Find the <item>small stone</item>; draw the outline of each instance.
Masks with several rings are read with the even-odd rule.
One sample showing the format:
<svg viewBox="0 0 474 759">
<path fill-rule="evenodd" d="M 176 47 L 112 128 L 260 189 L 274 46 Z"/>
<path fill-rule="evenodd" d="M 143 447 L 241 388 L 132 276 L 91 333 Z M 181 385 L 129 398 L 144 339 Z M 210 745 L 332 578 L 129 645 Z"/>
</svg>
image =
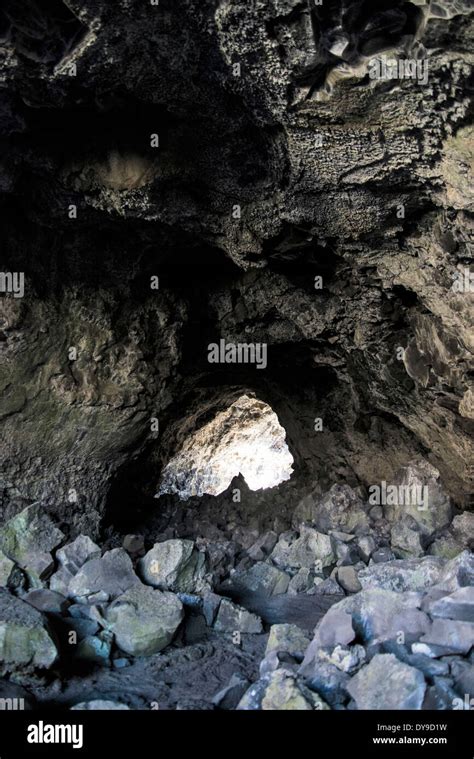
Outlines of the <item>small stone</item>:
<svg viewBox="0 0 474 759">
<path fill-rule="evenodd" d="M 356 593 L 361 590 L 362 587 L 358 579 L 357 573 L 353 566 L 340 566 L 337 571 L 337 580 L 340 586 L 348 593 Z"/>
<path fill-rule="evenodd" d="M 347 690 L 354 700 L 358 709 L 373 710 L 419 710 L 423 702 L 426 688 L 425 682 L 422 674 L 414 668 L 398 661 L 394 654 L 376 654 L 370 662 L 357 672 L 347 685 Z"/>
<path fill-rule="evenodd" d="M 170 643 L 184 616 L 183 605 L 175 595 L 169 592 L 164 592 L 139 584 L 130 588 L 115 600 L 107 610 L 106 617 L 118 647 L 127 654 L 134 656 L 150 656 L 160 651 Z"/>
<path fill-rule="evenodd" d="M 65 538 L 64 533 L 56 527 L 49 515 L 44 511 L 41 503 L 35 503 L 25 509 L 10 520 L 0 529 L 0 548 L 5 555 L 21 567 L 27 574 L 32 587 L 41 587 L 43 581 L 54 567 L 52 552 Z"/>
<path fill-rule="evenodd" d="M 290 580 L 287 591 L 291 595 L 295 595 L 299 593 L 304 593 L 313 587 L 315 579 L 313 572 L 308 568 L 301 568 Z"/>
<path fill-rule="evenodd" d="M 366 657 L 366 653 L 363 646 L 357 644 L 350 647 L 338 645 L 332 651 L 328 652 L 322 648 L 318 653 L 320 659 L 336 666 L 339 670 L 348 674 L 353 674 L 365 663 Z"/>
<path fill-rule="evenodd" d="M 87 636 L 80 641 L 75 653 L 75 658 L 94 664 L 101 666 L 109 666 L 110 662 L 111 645 L 111 641 L 106 639 L 95 636 Z"/>
<path fill-rule="evenodd" d="M 430 604 L 429 609 L 430 616 L 458 620 L 468 622 L 474 622 L 474 586 L 463 587 L 448 596 L 443 597 Z"/>
<path fill-rule="evenodd" d="M 140 585 L 140 581 L 134 572 L 130 558 L 123 548 L 117 548 L 107 552 L 100 558 L 87 561 L 72 579 L 69 585 L 69 595 L 75 598 L 77 602 L 91 604 L 104 602 L 115 599 L 134 585 Z"/>
<path fill-rule="evenodd" d="M 375 521 L 379 521 L 384 518 L 383 517 L 383 510 L 381 506 L 379 505 L 374 505 L 369 511 L 369 515 L 372 520 Z"/>
<path fill-rule="evenodd" d="M 214 627 L 217 631 L 222 632 L 261 633 L 263 630 L 261 618 L 256 615 L 224 598 L 221 602 L 218 612 Z"/>
<path fill-rule="evenodd" d="M 193 541 L 187 540 L 174 539 L 155 544 L 152 548 L 139 563 L 141 574 L 145 583 L 154 587 L 175 592 L 183 592 L 194 593 L 204 589 L 205 561 L 204 555 L 195 548 Z"/>
<path fill-rule="evenodd" d="M 9 673 L 19 670 L 34 668 L 49 668 L 56 661 L 58 654 L 57 648 L 48 630 L 45 617 L 32 606 L 17 598 L 4 589 L 0 589 L 0 674 Z"/>
</svg>

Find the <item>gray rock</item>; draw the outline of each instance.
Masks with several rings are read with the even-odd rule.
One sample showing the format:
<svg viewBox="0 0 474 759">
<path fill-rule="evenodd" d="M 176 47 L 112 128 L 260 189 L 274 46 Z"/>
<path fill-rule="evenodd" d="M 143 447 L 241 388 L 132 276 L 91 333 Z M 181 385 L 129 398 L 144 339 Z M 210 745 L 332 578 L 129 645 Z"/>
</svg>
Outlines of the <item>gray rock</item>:
<svg viewBox="0 0 474 759">
<path fill-rule="evenodd" d="M 315 576 L 313 572 L 308 568 L 301 568 L 290 580 L 287 591 L 291 596 L 299 593 L 303 593 L 310 589 L 314 586 Z"/>
<path fill-rule="evenodd" d="M 293 674 L 281 669 L 268 674 L 251 686 L 238 705 L 238 710 L 300 710 L 304 711 L 315 710 L 329 710 L 328 706 L 319 696 L 312 692 L 302 683 L 297 680 Z"/>
<path fill-rule="evenodd" d="M 360 669 L 347 685 L 347 689 L 354 700 L 358 709 L 375 710 L 417 710 L 421 708 L 426 690 L 426 685 L 422 674 L 414 668 L 406 664 L 399 662 L 393 654 L 376 654 L 370 663 Z"/>
<path fill-rule="evenodd" d="M 448 533 L 438 538 L 429 546 L 428 553 L 431 555 L 440 557 L 446 559 L 452 559 L 462 552 L 464 546 Z"/>
<path fill-rule="evenodd" d="M 364 647 L 358 644 L 350 646 L 345 646 L 337 645 L 331 652 L 321 648 L 318 654 L 319 659 L 333 665 L 342 672 L 349 674 L 353 674 L 365 663 L 366 657 L 366 653 Z"/>
<path fill-rule="evenodd" d="M 9 580 L 14 566 L 15 566 L 14 562 L 10 559 L 0 550 L 0 587 L 6 587 Z"/>
<path fill-rule="evenodd" d="M 335 484 L 330 489 L 321 499 L 316 508 L 315 525 L 321 532 L 328 532 L 332 530 L 343 531 L 349 533 L 369 531 L 369 519 L 363 508 L 363 503 L 355 491 L 349 486 L 345 484 Z"/>
<path fill-rule="evenodd" d="M 155 654 L 167 646 L 171 641 L 184 616 L 183 605 L 175 595 L 169 592 L 164 592 L 139 584 L 130 588 L 113 602 L 106 612 L 106 618 L 114 635 L 117 646 L 126 653 L 135 656 L 147 656 Z"/>
<path fill-rule="evenodd" d="M 427 461 L 421 458 L 401 468 L 396 474 L 391 484 L 397 488 L 400 495 L 397 505 L 390 504 L 384 505 L 384 515 L 390 522 L 395 523 L 401 522 L 406 515 L 410 515 L 417 523 L 424 534 L 430 536 L 450 523 L 452 512 L 449 498 L 442 488 L 439 471 Z M 426 495 L 423 500 L 419 495 Z"/>
<path fill-rule="evenodd" d="M 271 564 L 263 562 L 258 562 L 246 570 L 240 571 L 236 571 L 229 580 L 224 583 L 222 587 L 237 585 L 251 591 L 258 591 L 263 592 L 267 595 L 277 595 L 286 593 L 290 581 L 290 577 L 287 573 Z"/>
<path fill-rule="evenodd" d="M 333 663 L 322 659 L 318 654 L 310 664 L 303 664 L 300 669 L 299 673 L 309 688 L 319 694 L 331 707 L 338 708 L 348 700 L 347 686 L 350 681 L 350 676 Z"/>
<path fill-rule="evenodd" d="M 340 604 L 335 604 L 324 616 L 316 626 L 313 640 L 307 650 L 305 656 L 303 663 L 303 667 L 307 666 L 312 664 L 320 648 L 327 648 L 332 650 L 338 645 L 344 646 L 350 643 L 355 639 L 356 635 L 353 625 L 351 614 L 340 608 Z"/>
<path fill-rule="evenodd" d="M 212 699 L 212 702 L 217 709 L 224 710 L 231 710 L 236 709 L 243 696 L 248 689 L 250 684 L 246 678 L 242 678 L 239 674 L 234 674 L 231 679 L 228 685 L 217 693 L 215 695 Z"/>
<path fill-rule="evenodd" d="M 42 589 L 35 589 L 30 591 L 23 596 L 23 600 L 37 609 L 38 611 L 52 613 L 61 613 L 66 610 L 69 604 L 67 599 L 62 594 L 46 589 L 40 588 Z"/>
<path fill-rule="evenodd" d="M 71 707 L 70 710 L 89 710 L 93 711 L 97 710 L 101 711 L 116 710 L 129 710 L 128 706 L 122 703 L 108 700 L 95 699 L 97 700 L 86 701 L 88 702 L 81 702 Z"/>
<path fill-rule="evenodd" d="M 445 563 L 439 581 L 437 585 L 445 590 L 453 592 L 459 588 L 474 585 L 474 554 L 467 550 Z"/>
<path fill-rule="evenodd" d="M 305 652 L 310 643 L 310 637 L 303 632 L 300 627 L 292 624 L 279 624 L 271 626 L 268 640 L 265 652 L 265 656 L 274 651 L 287 654 L 302 661 Z"/>
<path fill-rule="evenodd" d="M 220 632 L 262 633 L 263 629 L 261 619 L 256 615 L 233 603 L 227 599 L 223 599 L 219 607 L 216 620 L 213 627 Z"/>
<path fill-rule="evenodd" d="M 430 628 L 420 639 L 420 643 L 426 645 L 431 653 L 425 652 L 435 657 L 452 654 L 468 654 L 470 650 L 474 645 L 474 624 L 469 622 L 464 622 L 455 620 L 435 618 Z M 415 648 L 411 647 L 414 652 L 420 652 L 419 647 Z"/>
<path fill-rule="evenodd" d="M 212 592 L 207 592 L 203 597 L 203 604 L 202 608 L 206 623 L 210 627 L 213 625 L 222 599 L 222 597 Z"/>
<path fill-rule="evenodd" d="M 107 552 L 100 558 L 87 561 L 69 583 L 69 595 L 81 603 L 95 604 L 115 599 L 132 586 L 141 584 L 134 572 L 130 558 L 123 548 L 117 548 Z"/>
<path fill-rule="evenodd" d="M 474 512 L 465 511 L 460 515 L 455 516 L 451 524 L 450 529 L 455 539 L 465 548 L 471 548 L 474 541 Z"/>
<path fill-rule="evenodd" d="M 467 586 L 459 589 L 449 596 L 445 596 L 431 603 L 429 607 L 429 612 L 431 616 L 470 622 L 474 622 L 474 586 Z"/>
<path fill-rule="evenodd" d="M 253 543 L 247 551 L 247 554 L 255 561 L 262 561 L 266 560 L 277 543 L 278 537 L 274 531 L 268 531 L 259 536 L 257 540 Z"/>
<path fill-rule="evenodd" d="M 49 583 L 50 589 L 68 596 L 70 582 L 86 562 L 92 559 L 99 558 L 101 554 L 100 548 L 86 535 L 79 535 L 75 540 L 59 549 L 56 554 L 59 565 L 58 571 L 51 576 Z"/>
<path fill-rule="evenodd" d="M 442 579 L 445 562 L 437 557 L 424 557 L 420 559 L 409 559 L 373 564 L 359 572 L 358 577 L 363 589 L 372 589 L 376 588 L 401 592 L 423 590 L 438 583 Z"/>
<path fill-rule="evenodd" d="M 174 539 L 155 544 L 152 548 L 139 563 L 140 571 L 144 582 L 151 586 L 176 592 L 194 593 L 203 590 L 205 586 L 204 578 L 205 574 L 205 556 L 195 548 L 193 541 L 187 540 Z"/>
<path fill-rule="evenodd" d="M 391 542 L 392 548 L 397 558 L 408 558 L 413 557 L 417 558 L 423 555 L 424 551 L 421 542 L 420 533 L 411 527 L 407 519 L 405 519 L 395 524 L 391 530 Z"/>
<path fill-rule="evenodd" d="M 337 580 L 340 586 L 348 593 L 356 593 L 361 590 L 362 587 L 358 579 L 358 575 L 353 566 L 340 566 L 337 571 Z"/>
<path fill-rule="evenodd" d="M 280 567 L 287 567 L 298 569 L 303 567 L 312 568 L 319 571 L 335 562 L 335 556 L 332 547 L 330 537 L 309 527 L 302 526 L 298 538 L 294 539 L 287 534 L 281 535 L 271 555 L 271 559 Z"/>
<path fill-rule="evenodd" d="M 57 659 L 58 651 L 47 626 L 44 616 L 30 605 L 12 595 L 4 589 L 0 589 L 0 674 L 34 668 L 50 668 Z"/>
<path fill-rule="evenodd" d="M 335 579 L 330 577 L 321 582 L 317 584 L 315 590 L 318 594 L 331 595 L 341 595 L 341 589 L 338 583 Z"/>
<path fill-rule="evenodd" d="M 89 663 L 101 666 L 110 666 L 111 644 L 111 639 L 107 637 L 100 637 L 92 635 L 88 635 L 80 641 L 75 652 L 75 658 Z"/>
<path fill-rule="evenodd" d="M 25 509 L 10 520 L 0 529 L 0 548 L 5 555 L 16 563 L 27 573 L 30 583 L 34 587 L 41 587 L 43 581 L 54 567 L 54 560 L 51 552 L 64 540 L 65 536 L 55 525 L 40 503 L 35 503 Z"/>
<path fill-rule="evenodd" d="M 376 543 L 374 539 L 371 535 L 368 535 L 357 538 L 357 543 L 359 554 L 364 562 L 367 563 L 376 549 Z"/>
</svg>

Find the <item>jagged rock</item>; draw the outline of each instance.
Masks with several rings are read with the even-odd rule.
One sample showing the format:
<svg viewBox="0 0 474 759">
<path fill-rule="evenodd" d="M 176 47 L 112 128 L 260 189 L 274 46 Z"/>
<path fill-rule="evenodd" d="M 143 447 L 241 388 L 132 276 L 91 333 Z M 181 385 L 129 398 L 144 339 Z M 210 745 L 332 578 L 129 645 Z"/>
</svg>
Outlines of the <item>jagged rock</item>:
<svg viewBox="0 0 474 759">
<path fill-rule="evenodd" d="M 437 617 L 449 619 L 455 619 L 468 622 L 474 622 L 474 586 L 460 588 L 451 595 L 440 598 L 429 605 L 429 612 L 432 617 Z"/>
<path fill-rule="evenodd" d="M 354 700 L 358 709 L 379 710 L 417 710 L 421 708 L 425 693 L 426 687 L 423 675 L 414 668 L 400 662 L 391 654 L 377 654 L 370 663 L 363 667 L 350 681 L 347 686 L 348 691 Z"/>
<path fill-rule="evenodd" d="M 32 590 L 25 594 L 22 599 L 41 612 L 58 613 L 64 612 L 67 608 L 69 604 L 67 599 L 61 594 L 47 589 L 42 588 Z"/>
<path fill-rule="evenodd" d="M 238 705 L 238 710 L 305 710 L 328 710 L 328 706 L 323 700 L 297 680 L 294 675 L 283 670 L 277 670 L 268 674 L 251 686 Z"/>
<path fill-rule="evenodd" d="M 411 527 L 406 518 L 401 521 L 396 523 L 391 530 L 391 546 L 397 558 L 421 557 L 424 553 L 420 537 L 420 533 Z"/>
<path fill-rule="evenodd" d="M 90 701 L 85 702 L 81 702 L 71 707 L 70 710 L 89 710 L 93 711 L 98 710 L 98 711 L 119 710 L 129 710 L 128 706 L 122 703 L 110 700 L 95 699 Z"/>
<path fill-rule="evenodd" d="M 445 564 L 443 560 L 436 557 L 424 557 L 420 559 L 408 559 L 372 564 L 358 573 L 359 582 L 364 590 L 376 588 L 401 592 L 423 590 L 441 581 Z"/>
<path fill-rule="evenodd" d="M 263 631 L 261 619 L 256 615 L 233 603 L 227 599 L 222 599 L 214 625 L 215 630 L 222 632 L 260 633 Z"/>
<path fill-rule="evenodd" d="M 106 666 L 110 665 L 111 646 L 111 640 L 106 637 L 101 637 L 89 635 L 82 638 L 79 643 L 75 652 L 75 658 L 89 663 L 101 666 Z"/>
<path fill-rule="evenodd" d="M 447 559 L 453 558 L 463 551 L 464 546 L 451 535 L 447 534 L 435 540 L 429 547 L 428 553 L 431 555 Z"/>
<path fill-rule="evenodd" d="M 170 643 L 176 631 L 184 617 L 183 605 L 174 594 L 139 584 L 131 587 L 116 599 L 107 610 L 106 618 L 115 637 L 115 642 L 122 651 L 134 656 L 150 656 L 160 651 Z"/>
<path fill-rule="evenodd" d="M 266 562 L 258 562 L 246 570 L 235 572 L 228 581 L 223 584 L 224 587 L 236 585 L 251 591 L 261 591 L 269 595 L 277 595 L 286 593 L 290 580 L 290 576 L 282 570 Z"/>
<path fill-rule="evenodd" d="M 474 512 L 465 511 L 462 514 L 455 516 L 451 524 L 450 529 L 455 539 L 461 544 L 463 548 L 470 548 L 474 540 Z"/>
<path fill-rule="evenodd" d="M 376 543 L 374 539 L 370 534 L 366 536 L 362 536 L 357 539 L 357 544 L 360 556 L 365 563 L 368 563 L 372 555 L 376 549 Z"/>
<path fill-rule="evenodd" d="M 337 604 L 331 608 L 317 625 L 315 629 L 315 634 L 313 640 L 307 650 L 303 665 L 308 665 L 314 658 L 316 652 L 322 647 L 333 649 L 337 645 L 346 645 L 352 642 L 355 638 L 356 634 L 353 625 L 351 614 L 340 607 L 341 605 Z"/>
<path fill-rule="evenodd" d="M 48 668 L 52 666 L 58 657 L 58 650 L 48 630 L 46 620 L 41 613 L 28 604 L 12 595 L 4 589 L 0 589 L 0 673 L 5 673 L 34 668 Z"/>
<path fill-rule="evenodd" d="M 94 604 L 108 601 L 116 598 L 134 585 L 142 585 L 134 572 L 132 563 L 127 553 L 121 547 L 107 552 L 100 559 L 91 559 L 87 561 L 69 583 L 68 594 L 80 603 Z"/>
<path fill-rule="evenodd" d="M 332 651 L 323 649 L 319 649 L 318 656 L 321 661 L 326 662 L 334 666 L 342 672 L 352 675 L 365 663 L 366 657 L 366 653 L 364 647 L 358 644 L 350 646 L 345 646 L 337 645 Z"/>
<path fill-rule="evenodd" d="M 247 553 L 255 562 L 263 561 L 268 558 L 268 557 L 277 543 L 278 537 L 276 533 L 272 531 L 268 531 L 259 536 L 255 542 L 250 547 L 247 551 Z"/>
<path fill-rule="evenodd" d="M 54 560 L 51 552 L 64 540 L 65 536 L 62 531 L 57 528 L 51 518 L 43 510 L 41 503 L 35 503 L 25 509 L 14 517 L 0 529 L 0 548 L 4 554 L 21 567 L 27 574 L 32 587 L 41 587 L 42 580 L 46 578 L 54 566 Z"/>
<path fill-rule="evenodd" d="M 347 485 L 334 484 L 330 489 L 321 499 L 317 505 L 314 521 L 316 528 L 322 532 L 327 533 L 331 530 L 342 531 L 348 533 L 360 533 L 368 530 L 369 524 L 369 519 L 363 508 L 363 503 L 355 491 Z"/>
<path fill-rule="evenodd" d="M 204 554 L 196 550 L 193 541 L 176 539 L 157 543 L 152 548 L 139 563 L 140 569 L 144 582 L 155 587 L 176 592 L 198 592 L 204 589 L 205 561 Z"/>
<path fill-rule="evenodd" d="M 100 548 L 86 535 L 79 535 L 75 540 L 59 549 L 55 555 L 60 565 L 58 570 L 51 577 L 49 583 L 50 589 L 66 595 L 67 597 L 70 583 L 73 578 L 88 560 L 99 558 L 101 554 Z"/>
<path fill-rule="evenodd" d="M 424 644 L 428 647 L 429 651 L 417 648 L 412 650 L 437 657 L 452 654 L 467 654 L 474 645 L 474 623 L 460 621 L 456 620 L 435 618 L 432 623 L 429 629 L 420 639 L 420 644 Z"/>
<path fill-rule="evenodd" d="M 344 566 L 356 564 L 360 558 L 356 543 L 338 538 L 342 533 L 331 533 L 331 541 L 336 558 L 338 566 Z M 352 541 L 353 537 L 352 535 L 350 539 Z"/>
<path fill-rule="evenodd" d="M 314 573 L 308 568 L 301 568 L 291 579 L 288 585 L 288 589 L 287 590 L 288 594 L 292 595 L 305 592 L 314 587 L 315 579 Z"/>
<path fill-rule="evenodd" d="M 12 571 L 14 567 L 14 562 L 10 559 L 0 550 L 0 587 L 4 587 L 6 586 L 11 575 Z"/>
<path fill-rule="evenodd" d="M 304 567 L 309 568 L 323 568 L 329 566 L 335 562 L 335 556 L 333 552 L 330 537 L 309 527 L 301 526 L 299 536 L 295 540 L 292 533 L 281 536 L 270 557 L 278 566 L 299 569 Z"/>
<path fill-rule="evenodd" d="M 299 671 L 300 675 L 309 688 L 318 694 L 332 707 L 338 708 L 347 701 L 348 697 L 347 689 L 347 685 L 350 681 L 350 676 L 333 663 L 321 658 L 318 653 L 311 661 L 306 663 L 306 657 Z"/>
<path fill-rule="evenodd" d="M 215 620 L 217 613 L 219 607 L 222 600 L 222 597 L 214 593 L 209 592 L 204 594 L 203 599 L 203 603 L 202 608 L 205 619 L 208 626 L 212 626 Z"/>
<path fill-rule="evenodd" d="M 340 586 L 348 593 L 356 593 L 361 590 L 361 587 L 356 570 L 351 566 L 342 566 L 337 569 L 337 580 Z"/>
<path fill-rule="evenodd" d="M 453 592 L 462 587 L 474 585 L 474 554 L 467 550 L 445 563 L 438 583 L 437 584 L 440 588 Z"/>
<path fill-rule="evenodd" d="M 249 685 L 249 681 L 238 674 L 234 674 L 231 679 L 228 685 L 217 693 L 215 695 L 212 699 L 212 702 L 216 708 L 223 710 L 231 710 L 236 708 L 241 700 L 244 694 L 248 689 Z"/>
<path fill-rule="evenodd" d="M 274 651 L 288 654 L 293 657 L 298 658 L 302 660 L 304 653 L 309 645 L 311 639 L 298 626 L 290 624 L 279 624 L 271 626 L 268 640 L 265 652 L 265 657 Z"/>
<path fill-rule="evenodd" d="M 452 513 L 450 501 L 441 484 L 439 471 L 423 458 L 410 463 L 398 471 L 390 484 L 399 489 L 400 497 L 397 504 L 384 504 L 384 515 L 391 522 L 399 524 L 407 514 L 414 519 L 424 533 L 429 536 L 450 524 Z"/>
</svg>

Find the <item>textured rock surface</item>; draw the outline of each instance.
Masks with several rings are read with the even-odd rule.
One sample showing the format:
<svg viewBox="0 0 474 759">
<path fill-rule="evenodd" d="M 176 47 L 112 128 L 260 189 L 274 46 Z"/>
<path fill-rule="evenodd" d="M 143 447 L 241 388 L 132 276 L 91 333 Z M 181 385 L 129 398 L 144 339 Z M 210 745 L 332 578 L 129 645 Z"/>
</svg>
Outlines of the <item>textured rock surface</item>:
<svg viewBox="0 0 474 759">
<path fill-rule="evenodd" d="M 0 670 L 2 674 L 30 668 L 48 668 L 52 666 L 58 657 L 58 651 L 54 642 L 46 627 L 46 621 L 42 614 L 31 606 L 9 594 L 6 590 L 0 589 Z"/>
<path fill-rule="evenodd" d="M 171 590 L 175 592 L 191 593 L 204 589 L 205 558 L 203 554 L 196 550 L 192 541 L 184 540 L 170 540 L 155 545 L 139 563 L 143 579 L 148 584 L 166 590 Z"/>
</svg>

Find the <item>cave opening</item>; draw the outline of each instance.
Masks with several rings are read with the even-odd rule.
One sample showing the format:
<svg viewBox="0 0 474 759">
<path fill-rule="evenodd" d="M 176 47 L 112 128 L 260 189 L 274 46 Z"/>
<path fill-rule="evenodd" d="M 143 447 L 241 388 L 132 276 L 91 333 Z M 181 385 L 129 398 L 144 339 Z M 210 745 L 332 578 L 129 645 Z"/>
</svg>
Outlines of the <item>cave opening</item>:
<svg viewBox="0 0 474 759">
<path fill-rule="evenodd" d="M 164 494 L 176 494 L 180 500 L 187 500 L 193 496 L 218 495 L 227 489 L 234 477 L 242 475 L 250 490 L 260 490 L 274 487 L 289 479 L 293 471 L 293 459 L 286 442 L 286 434 L 275 413 L 268 404 L 254 397 L 244 394 L 186 439 L 181 448 L 166 465 L 162 473 L 157 496 Z"/>
</svg>

